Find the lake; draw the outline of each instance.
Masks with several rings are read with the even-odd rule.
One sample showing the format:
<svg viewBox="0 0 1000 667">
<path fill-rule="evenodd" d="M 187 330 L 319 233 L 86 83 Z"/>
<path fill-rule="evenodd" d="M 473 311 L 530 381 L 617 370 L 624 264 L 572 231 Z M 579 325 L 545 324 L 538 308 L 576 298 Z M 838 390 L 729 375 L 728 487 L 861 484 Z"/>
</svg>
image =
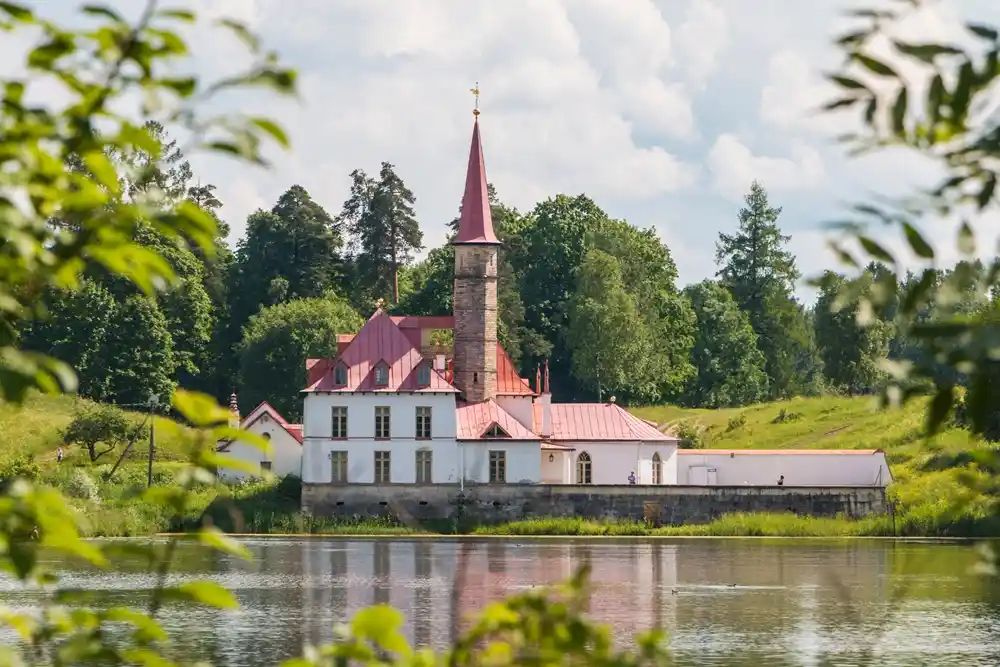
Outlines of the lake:
<svg viewBox="0 0 1000 667">
<path fill-rule="evenodd" d="M 415 644 L 441 647 L 464 625 L 463 620 L 489 602 L 540 585 L 564 581 L 584 562 L 592 566 L 591 616 L 612 626 L 623 643 L 635 632 L 658 624 L 668 630 L 677 665 L 990 665 L 1000 664 L 1000 596 L 993 581 L 971 572 L 979 556 L 970 544 L 882 540 L 792 540 L 730 539 L 608 540 L 551 539 L 493 540 L 321 538 L 262 538 L 243 540 L 254 556 L 253 563 L 206 551 L 187 541 L 179 547 L 174 580 L 208 577 L 234 590 L 242 606 L 237 613 L 180 608 L 165 610 L 163 620 L 181 657 L 232 667 L 265 667 L 300 653 L 303 644 L 329 641 L 334 623 L 348 619 L 355 610 L 376 603 L 389 603 L 407 614 L 407 634 Z M 120 571 L 67 570 L 64 585 L 104 591 L 109 603 L 142 605 L 154 581 L 140 562 L 124 562 Z M 36 593 L 20 591 L 8 580 L 0 580 L 0 601 L 17 608 L 31 607 Z"/>
</svg>

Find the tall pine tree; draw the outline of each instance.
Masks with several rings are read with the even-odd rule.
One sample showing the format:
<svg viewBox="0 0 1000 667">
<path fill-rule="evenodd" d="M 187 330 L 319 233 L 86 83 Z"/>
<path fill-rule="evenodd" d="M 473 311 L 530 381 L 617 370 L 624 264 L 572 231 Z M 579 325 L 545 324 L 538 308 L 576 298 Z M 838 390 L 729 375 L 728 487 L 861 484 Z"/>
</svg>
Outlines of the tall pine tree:
<svg viewBox="0 0 1000 667">
<path fill-rule="evenodd" d="M 738 215 L 740 229 L 733 235 L 721 233 L 716 248 L 716 261 L 721 266 L 717 274 L 721 282 L 731 293 L 738 307 L 747 314 L 758 340 L 758 344 L 765 357 L 770 397 L 775 398 L 811 393 L 819 368 L 818 358 L 808 328 L 804 311 L 793 296 L 795 284 L 801 275 L 795 265 L 795 259 L 786 246 L 791 237 L 782 233 L 777 223 L 782 209 L 770 206 L 767 194 L 761 183 L 754 181 Z"/>
<path fill-rule="evenodd" d="M 377 180 L 360 170 L 352 172 L 351 195 L 345 203 L 340 218 L 347 226 L 352 235 L 352 245 L 357 291 L 356 302 L 363 312 L 368 309 L 363 307 L 375 299 L 389 297 L 393 305 L 399 302 L 399 270 L 412 261 L 413 253 L 423 248 L 423 237 L 414 213 L 415 196 L 398 175 L 392 164 L 383 161 Z"/>
</svg>

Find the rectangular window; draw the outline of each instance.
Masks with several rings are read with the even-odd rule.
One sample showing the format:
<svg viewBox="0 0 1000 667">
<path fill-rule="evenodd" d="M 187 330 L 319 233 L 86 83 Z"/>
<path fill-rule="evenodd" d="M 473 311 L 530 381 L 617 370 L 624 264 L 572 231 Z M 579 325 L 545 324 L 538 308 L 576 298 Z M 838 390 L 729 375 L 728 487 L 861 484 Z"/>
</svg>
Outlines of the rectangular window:
<svg viewBox="0 0 1000 667">
<path fill-rule="evenodd" d="M 489 483 L 506 483 L 506 451 L 489 451 Z"/>
<path fill-rule="evenodd" d="M 375 467 L 374 481 L 376 484 L 391 483 L 391 463 L 390 452 L 386 451 L 375 451 L 374 456 Z"/>
<path fill-rule="evenodd" d="M 431 407 L 416 407 L 416 439 L 431 439 Z"/>
<path fill-rule="evenodd" d="M 344 451 L 333 451 L 331 454 L 331 482 L 337 484 L 344 484 L 348 483 L 348 452 Z"/>
<path fill-rule="evenodd" d="M 331 437 L 335 439 L 346 439 L 348 435 L 348 411 L 347 407 L 342 406 L 332 407 L 332 430 Z"/>
<path fill-rule="evenodd" d="M 260 466 L 262 471 L 268 471 L 272 470 L 272 462 L 268 461 L 261 461 Z"/>
<path fill-rule="evenodd" d="M 416 484 L 428 484 L 432 483 L 432 452 L 429 450 L 420 450 L 416 452 Z"/>
<path fill-rule="evenodd" d="M 387 406 L 375 406 L 375 438 L 389 438 L 391 433 L 390 428 L 390 408 Z"/>
</svg>

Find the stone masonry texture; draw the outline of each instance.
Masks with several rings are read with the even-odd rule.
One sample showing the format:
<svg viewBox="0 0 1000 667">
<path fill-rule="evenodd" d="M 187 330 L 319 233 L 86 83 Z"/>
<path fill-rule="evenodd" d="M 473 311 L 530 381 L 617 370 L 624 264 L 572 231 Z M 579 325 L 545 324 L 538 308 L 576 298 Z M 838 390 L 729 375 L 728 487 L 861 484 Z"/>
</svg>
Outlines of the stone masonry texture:
<svg viewBox="0 0 1000 667">
<path fill-rule="evenodd" d="M 455 276 L 453 301 L 454 321 L 454 361 L 455 383 L 466 401 L 479 402 L 494 396 L 496 392 L 497 299 L 498 280 L 497 269 L 498 249 L 494 246 L 461 245 L 456 247 L 455 258 Z"/>
<path fill-rule="evenodd" d="M 492 524 L 524 519 L 578 517 L 593 519 L 647 520 L 655 524 L 672 525 L 707 523 L 725 514 L 735 512 L 790 512 L 802 516 L 833 517 L 840 515 L 856 518 L 889 512 L 884 490 L 876 487 L 740 487 L 549 485 L 472 485 L 462 490 L 456 485 L 362 485 L 342 486 L 305 484 L 302 493 L 303 510 L 317 516 L 392 516 L 405 521 L 461 519 L 481 524 Z"/>
</svg>

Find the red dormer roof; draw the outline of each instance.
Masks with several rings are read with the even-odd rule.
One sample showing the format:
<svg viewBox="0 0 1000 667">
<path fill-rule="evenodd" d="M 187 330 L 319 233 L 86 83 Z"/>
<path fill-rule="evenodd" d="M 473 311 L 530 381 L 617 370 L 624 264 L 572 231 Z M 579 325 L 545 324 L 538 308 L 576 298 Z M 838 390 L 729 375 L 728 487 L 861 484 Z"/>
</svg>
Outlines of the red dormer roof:
<svg viewBox="0 0 1000 667">
<path fill-rule="evenodd" d="M 489 400 L 478 403 L 458 402 L 456 411 L 457 425 L 457 439 L 462 440 L 488 440 L 495 439 L 486 435 L 495 425 L 510 437 L 501 439 L 516 440 L 530 440 L 537 441 L 541 440 L 540 436 L 526 428 L 493 400 Z"/>
<path fill-rule="evenodd" d="M 485 167 L 477 117 L 474 126 L 465 186 L 457 234 L 453 244 L 500 244 L 493 229 Z"/>
<path fill-rule="evenodd" d="M 334 383 L 334 363 L 330 363 L 326 372 L 307 387 L 303 392 L 458 392 L 439 372 L 431 367 L 429 386 L 419 386 L 417 382 L 417 368 L 423 363 L 431 364 L 429 360 L 425 361 L 419 352 L 392 320 L 383 310 L 378 309 L 352 340 L 337 361 L 347 366 L 347 381 L 345 385 L 339 386 Z M 382 361 L 388 366 L 388 385 L 378 387 L 375 382 L 375 367 Z"/>
</svg>

